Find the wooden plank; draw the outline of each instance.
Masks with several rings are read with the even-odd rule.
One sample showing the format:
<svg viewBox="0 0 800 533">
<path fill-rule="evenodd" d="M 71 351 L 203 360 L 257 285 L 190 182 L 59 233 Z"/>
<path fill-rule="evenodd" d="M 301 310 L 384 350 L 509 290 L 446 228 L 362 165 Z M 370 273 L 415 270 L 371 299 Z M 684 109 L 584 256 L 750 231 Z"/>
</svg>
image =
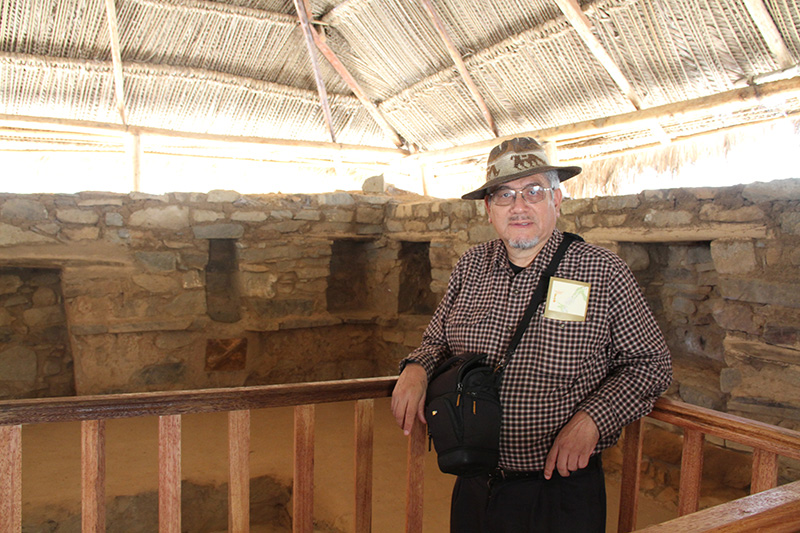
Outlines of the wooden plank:
<svg viewBox="0 0 800 533">
<path fill-rule="evenodd" d="M 776 487 L 778 482 L 778 458 L 777 454 L 758 449 L 754 449 L 751 479 L 751 486 L 750 493 L 755 494 Z"/>
<path fill-rule="evenodd" d="M 314 481 L 315 409 L 315 405 L 297 405 L 294 411 L 294 474 L 293 497 L 293 533 L 313 533 Z"/>
<path fill-rule="evenodd" d="M 697 511 L 699 503 L 699 496 L 702 476 L 703 460 L 703 445 L 705 437 L 703 433 L 697 430 L 687 429 L 684 433 L 684 438 L 681 462 L 678 513 L 680 517 Z"/>
<path fill-rule="evenodd" d="M 229 478 L 228 527 L 228 531 L 232 533 L 249 533 L 250 485 L 250 468 L 249 464 L 250 444 L 250 411 L 244 410 L 228 412 Z"/>
<path fill-rule="evenodd" d="M 640 485 L 640 477 L 642 450 L 643 421 L 639 419 L 625 427 L 622 448 L 623 457 L 620 490 L 620 503 L 618 519 L 618 533 L 627 533 L 635 530 L 638 511 L 638 504 Z"/>
<path fill-rule="evenodd" d="M 371 533 L 372 527 L 373 462 L 374 436 L 374 399 L 356 401 L 355 411 L 355 533 Z"/>
<path fill-rule="evenodd" d="M 159 417 L 159 533 L 181 533 L 181 415 L 171 415 Z"/>
<path fill-rule="evenodd" d="M 791 52 L 788 48 L 768 9 L 762 0 L 744 0 L 744 4 L 752 17 L 770 51 L 775 57 L 780 68 L 785 69 L 793 67 L 796 63 Z"/>
<path fill-rule="evenodd" d="M 692 514 L 639 530 L 636 533 L 696 533 L 701 532 L 734 533 L 754 532 L 786 533 L 800 531 L 800 480 L 783 486 L 712 507 Z"/>
<path fill-rule="evenodd" d="M 427 427 L 415 419 L 411 433 L 408 438 L 407 469 L 406 519 L 405 533 L 421 533 L 423 525 L 424 481 L 424 458 L 426 447 Z"/>
<path fill-rule="evenodd" d="M 385 377 L 250 387 L 142 393 L 116 394 L 89 396 L 0 401 L 0 424 L 32 424 L 36 423 L 136 417 L 141 416 L 161 416 L 190 413 L 201 413 L 256 409 L 267 407 L 288 407 L 303 404 L 314 404 L 374 398 L 390 397 L 397 377 Z"/>
<path fill-rule="evenodd" d="M 0 533 L 20 533 L 22 529 L 22 440 L 21 436 L 22 430 L 21 424 L 12 426 L 0 426 Z"/>
<path fill-rule="evenodd" d="M 82 446 L 81 460 L 82 470 L 82 533 L 103 533 L 106 528 L 105 495 L 105 420 L 91 420 L 81 422 Z"/>
</svg>

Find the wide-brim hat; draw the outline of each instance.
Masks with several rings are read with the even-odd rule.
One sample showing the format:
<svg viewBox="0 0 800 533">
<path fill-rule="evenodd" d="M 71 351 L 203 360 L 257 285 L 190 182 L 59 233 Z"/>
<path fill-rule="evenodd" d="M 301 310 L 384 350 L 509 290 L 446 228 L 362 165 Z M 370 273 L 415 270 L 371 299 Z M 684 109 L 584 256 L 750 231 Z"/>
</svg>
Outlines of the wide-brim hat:
<svg viewBox="0 0 800 533">
<path fill-rule="evenodd" d="M 556 171 L 561 182 L 571 178 L 580 173 L 582 169 L 576 166 L 559 166 L 551 165 L 543 147 L 535 139 L 528 137 L 519 137 L 504 141 L 490 151 L 487 162 L 486 181 L 483 186 L 462 196 L 461 199 L 481 199 L 485 197 L 488 191 L 504 183 L 532 175 L 543 173 L 552 170 Z"/>
</svg>

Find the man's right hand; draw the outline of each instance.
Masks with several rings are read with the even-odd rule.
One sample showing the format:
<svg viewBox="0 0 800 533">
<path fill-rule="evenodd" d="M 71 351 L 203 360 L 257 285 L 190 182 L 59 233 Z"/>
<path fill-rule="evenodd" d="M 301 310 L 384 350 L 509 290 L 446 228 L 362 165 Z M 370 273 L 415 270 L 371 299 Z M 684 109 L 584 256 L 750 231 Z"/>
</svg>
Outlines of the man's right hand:
<svg viewBox="0 0 800 533">
<path fill-rule="evenodd" d="M 424 368 L 418 363 L 408 363 L 400 375 L 392 395 L 391 409 L 396 420 L 406 436 L 410 434 L 414 421 L 415 415 L 424 425 L 426 422 L 424 413 L 425 397 L 427 386 L 427 374 Z"/>
</svg>

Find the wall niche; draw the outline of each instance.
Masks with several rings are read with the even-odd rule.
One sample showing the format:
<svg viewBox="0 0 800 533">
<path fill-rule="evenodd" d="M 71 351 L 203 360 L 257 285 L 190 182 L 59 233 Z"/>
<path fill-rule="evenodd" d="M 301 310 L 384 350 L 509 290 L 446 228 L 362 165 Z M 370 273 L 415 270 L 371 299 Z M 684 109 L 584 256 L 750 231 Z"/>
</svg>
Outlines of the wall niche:
<svg viewBox="0 0 800 533">
<path fill-rule="evenodd" d="M 360 311 L 367 309 L 369 300 L 368 289 L 368 268 L 370 252 L 373 246 L 372 242 L 347 239 L 333 241 L 332 245 L 330 263 L 330 273 L 326 292 L 327 308 L 329 312 L 337 312 Z"/>
<path fill-rule="evenodd" d="M 236 239 L 209 239 L 208 262 L 205 269 L 206 281 L 206 302 L 209 317 L 216 321 L 226 323 L 234 323 L 241 320 L 240 297 L 235 280 L 238 270 L 236 243 Z"/>
<path fill-rule="evenodd" d="M 414 242 L 402 241 L 399 253 L 400 273 L 398 303 L 398 314 L 423 314 L 428 315 L 433 314 L 437 303 L 435 294 L 431 290 L 431 281 L 430 242 Z"/>
<path fill-rule="evenodd" d="M 0 268 L 0 399 L 67 396 L 75 394 L 73 360 L 68 337 L 59 269 L 45 268 Z"/>
</svg>

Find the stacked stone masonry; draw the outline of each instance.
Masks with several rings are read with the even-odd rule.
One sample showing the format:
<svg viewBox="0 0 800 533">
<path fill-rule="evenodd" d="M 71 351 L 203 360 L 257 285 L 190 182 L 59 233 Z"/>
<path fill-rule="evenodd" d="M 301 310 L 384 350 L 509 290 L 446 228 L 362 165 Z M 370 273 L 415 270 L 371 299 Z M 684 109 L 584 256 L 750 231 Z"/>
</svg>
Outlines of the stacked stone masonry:
<svg viewBox="0 0 800 533">
<path fill-rule="evenodd" d="M 232 191 L 159 195 L 87 192 L 71 195 L 0 195 L 0 398 L 186 389 L 395 374 L 397 361 L 419 342 L 432 306 L 444 294 L 452 266 L 467 248 L 495 237 L 482 203 L 387 193 L 338 192 L 314 195 L 242 195 Z M 647 191 L 637 195 L 564 201 L 558 227 L 618 252 L 633 269 L 666 334 L 675 358 L 676 380 L 668 394 L 693 403 L 800 430 L 800 179 L 714 189 L 706 188 Z M 208 258 L 211 244 L 235 252 L 221 264 Z M 426 302 L 408 302 L 409 293 Z"/>
</svg>

